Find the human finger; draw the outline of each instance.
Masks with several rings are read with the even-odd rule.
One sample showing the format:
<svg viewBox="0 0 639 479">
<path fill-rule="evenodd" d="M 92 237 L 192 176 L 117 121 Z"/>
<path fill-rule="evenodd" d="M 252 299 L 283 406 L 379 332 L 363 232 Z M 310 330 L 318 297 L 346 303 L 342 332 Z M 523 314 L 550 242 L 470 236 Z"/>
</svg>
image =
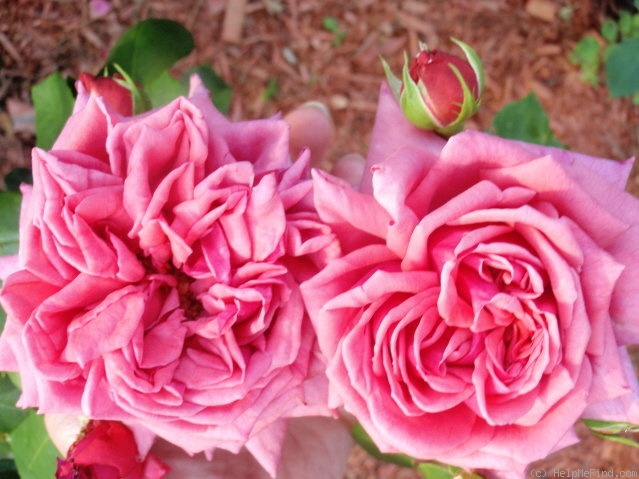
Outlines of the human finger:
<svg viewBox="0 0 639 479">
<path fill-rule="evenodd" d="M 330 172 L 332 174 L 345 180 L 353 186 L 358 186 L 360 183 L 364 172 L 365 164 L 365 160 L 360 154 L 348 154 L 338 159 L 334 164 Z"/>
</svg>

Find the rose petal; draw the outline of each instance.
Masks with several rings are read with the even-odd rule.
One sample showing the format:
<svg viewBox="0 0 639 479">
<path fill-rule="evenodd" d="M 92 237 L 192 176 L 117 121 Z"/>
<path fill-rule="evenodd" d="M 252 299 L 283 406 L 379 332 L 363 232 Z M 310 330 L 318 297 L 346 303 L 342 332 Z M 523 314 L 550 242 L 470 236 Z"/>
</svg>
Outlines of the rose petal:
<svg viewBox="0 0 639 479">
<path fill-rule="evenodd" d="M 342 247 L 346 252 L 366 244 L 373 242 L 369 235 L 381 238 L 385 237 L 391 217 L 369 196 L 358 192 L 347 183 L 318 170 L 312 170 L 315 205 L 322 220 L 330 224 L 332 228 L 342 239 Z M 335 206 L 348 204 L 349 208 L 340 208 Z"/>
<path fill-rule="evenodd" d="M 359 190 L 364 193 L 370 193 L 372 189 L 372 167 L 393 155 L 399 147 L 414 148 L 418 151 L 422 151 L 424 160 L 427 167 L 436 159 L 446 141 L 434 132 L 422 130 L 412 125 L 405 117 L 399 108 L 396 100 L 386 83 L 381 83 L 378 106 L 365 166 Z"/>
</svg>

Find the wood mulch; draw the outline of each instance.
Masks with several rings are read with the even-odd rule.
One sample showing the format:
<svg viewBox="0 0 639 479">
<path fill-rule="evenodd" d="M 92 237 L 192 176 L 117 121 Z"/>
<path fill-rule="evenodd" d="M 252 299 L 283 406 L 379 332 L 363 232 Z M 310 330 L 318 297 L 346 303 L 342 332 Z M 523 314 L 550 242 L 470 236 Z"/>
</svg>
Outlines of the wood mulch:
<svg viewBox="0 0 639 479">
<path fill-rule="evenodd" d="M 625 159 L 639 152 L 638 110 L 628 100 L 610 99 L 605 89 L 584 84 L 568 58 L 576 42 L 586 33 L 595 32 L 610 1 L 568 0 L 406 0 L 402 1 L 274 0 L 112 0 L 107 13 L 93 11 L 89 0 L 0 0 L 0 167 L 0 175 L 17 166 L 28 166 L 30 149 L 33 144 L 33 116 L 29 96 L 30 86 L 55 70 L 76 78 L 81 71 L 97 72 L 113 42 L 127 27 L 147 17 L 168 17 L 184 24 L 195 35 L 196 51 L 176 66 L 180 72 L 197 63 L 208 63 L 235 89 L 231 117 L 249 119 L 285 112 L 308 100 L 322 100 L 331 110 L 337 131 L 331 157 L 351 152 L 365 154 L 376 107 L 377 94 L 383 75 L 378 56 L 384 56 L 398 72 L 404 50 L 414 54 L 421 40 L 431 48 L 454 49 L 449 39 L 454 36 L 473 46 L 483 60 L 487 76 L 487 86 L 480 113 L 469 123 L 469 128 L 489 129 L 493 115 L 504 105 L 534 91 L 548 113 L 555 135 L 573 150 L 604 157 Z M 602 470 L 639 470 L 639 451 L 604 441 L 580 430 L 586 439 L 580 445 L 564 450 L 539 463 L 552 477 L 553 471 Z M 356 448 L 346 479 L 406 479 L 418 477 L 414 472 L 374 461 Z M 639 196 L 639 174 L 636 169 L 628 188 Z M 326 17 L 337 19 L 338 31 L 328 31 L 323 24 Z"/>
</svg>

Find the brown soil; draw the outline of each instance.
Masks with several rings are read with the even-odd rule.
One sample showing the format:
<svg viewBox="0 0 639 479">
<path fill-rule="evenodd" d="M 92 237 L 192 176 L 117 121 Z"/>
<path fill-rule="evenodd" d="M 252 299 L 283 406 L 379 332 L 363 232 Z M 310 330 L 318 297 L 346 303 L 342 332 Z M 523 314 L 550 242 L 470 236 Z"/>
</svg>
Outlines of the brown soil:
<svg viewBox="0 0 639 479">
<path fill-rule="evenodd" d="M 596 31 L 604 13 L 604 3 L 585 0 L 419 0 L 389 1 L 367 0 L 249 0 L 112 0 L 112 10 L 102 17 L 91 16 L 88 1 L 66 0 L 0 0 L 0 58 L 4 67 L 0 72 L 0 175 L 17 165 L 29 166 L 29 150 L 33 143 L 33 114 L 30 108 L 29 88 L 53 70 L 76 78 L 81 71 L 97 72 L 113 42 L 124 29 L 143 18 L 162 17 L 180 21 L 195 34 L 196 51 L 178 65 L 177 70 L 184 70 L 196 63 L 209 63 L 235 89 L 231 117 L 249 119 L 289 110 L 308 100 L 321 100 L 330 107 L 338 131 L 332 156 L 349 152 L 365 153 L 376 106 L 376 97 L 383 75 L 378 56 L 384 56 L 398 72 L 403 51 L 416 52 L 420 40 L 432 48 L 453 49 L 449 37 L 459 38 L 473 46 L 483 60 L 488 79 L 481 112 L 469 123 L 470 128 L 488 129 L 494 113 L 507 103 L 534 91 L 546 109 L 557 137 L 575 151 L 622 160 L 636 154 L 639 144 L 638 111 L 628 100 L 610 99 L 605 89 L 585 85 L 567 58 L 576 42 L 586 33 Z M 550 478 L 559 471 L 596 470 L 631 470 L 639 474 L 639 451 L 600 440 L 581 430 L 586 439 L 579 445 L 556 454 L 537 465 L 546 469 Z M 347 479 L 417 478 L 416 473 L 376 462 L 357 449 L 352 456 Z M 344 36 L 341 40 L 322 26 L 326 15 L 337 19 Z M 639 195 L 639 174 L 633 175 L 628 189 Z M 264 96 L 270 82 L 277 82 L 276 95 Z"/>
</svg>

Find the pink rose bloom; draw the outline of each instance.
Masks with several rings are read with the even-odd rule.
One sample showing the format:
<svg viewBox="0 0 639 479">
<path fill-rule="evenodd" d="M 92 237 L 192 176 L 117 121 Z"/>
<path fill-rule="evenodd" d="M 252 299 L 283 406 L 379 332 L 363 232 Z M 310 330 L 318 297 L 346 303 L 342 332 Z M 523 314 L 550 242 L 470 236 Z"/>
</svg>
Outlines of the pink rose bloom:
<svg viewBox="0 0 639 479">
<path fill-rule="evenodd" d="M 332 176 L 317 171 L 314 180 L 316 205 L 322 219 L 335 228 L 346 253 L 301 287 L 328 366 L 330 406 L 342 406 L 356 417 L 384 452 L 402 452 L 420 459 L 432 459 L 509 477 L 523 475 L 526 465 L 578 440 L 572 426 L 581 417 L 639 422 L 637 383 L 624 345 L 639 342 L 639 225 L 639 201 L 623 190 L 632 162 L 614 162 L 547 147 L 510 141 L 470 130 L 453 137 L 446 143 L 434 134 L 414 129 L 403 117 L 391 95 L 383 89 L 368 160 L 372 168 L 372 183 L 366 178 L 359 192 Z"/>
<path fill-rule="evenodd" d="M 109 421 L 89 421 L 81 436 L 70 448 L 65 459 L 58 459 L 56 479 L 163 479 L 170 469 L 153 454 L 148 454 L 141 458 L 133 432 L 121 423 Z"/>
<path fill-rule="evenodd" d="M 194 78 L 190 98 L 180 98 L 165 107 L 135 117 L 120 116 L 101 96 L 88 93 L 80 82 L 75 111 L 51 151 L 33 150 L 33 188 L 25 187 L 21 216 L 20 269 L 6 279 L 0 300 L 7 313 L 7 323 L 0 341 L 0 370 L 16 370 L 21 374 L 23 390 L 19 406 L 38 407 L 41 413 L 66 413 L 141 425 L 190 453 L 211 452 L 218 447 L 235 453 L 244 447 L 274 476 L 286 425 L 284 418 L 327 414 L 325 379 L 311 323 L 304 309 L 299 284 L 340 251 L 330 230 L 319 221 L 313 206 L 307 152 L 292 164 L 288 154 L 288 124 L 279 119 L 231 123 L 215 109 L 199 80 Z"/>
</svg>

